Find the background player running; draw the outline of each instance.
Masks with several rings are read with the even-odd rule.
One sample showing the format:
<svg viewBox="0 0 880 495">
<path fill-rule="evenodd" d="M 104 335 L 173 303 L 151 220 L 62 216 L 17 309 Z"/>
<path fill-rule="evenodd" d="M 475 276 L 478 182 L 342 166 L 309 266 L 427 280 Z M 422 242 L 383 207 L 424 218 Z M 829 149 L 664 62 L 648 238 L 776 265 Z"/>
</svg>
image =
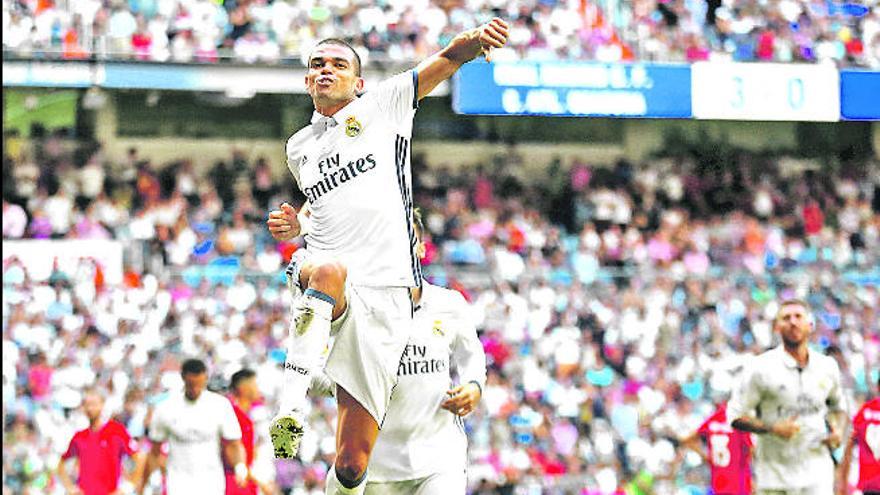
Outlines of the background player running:
<svg viewBox="0 0 880 495">
<path fill-rule="evenodd" d="M 846 446 L 840 468 L 838 495 L 845 495 L 849 492 L 848 483 L 853 448 L 858 446 L 859 473 L 857 488 L 862 491 L 864 495 L 880 495 L 880 397 L 875 397 L 863 405 L 853 418 L 853 432 Z M 878 391 L 880 391 L 880 376 L 878 376 Z"/>
<path fill-rule="evenodd" d="M 90 389 L 84 393 L 82 408 L 89 422 L 89 427 L 78 432 L 73 436 L 67 449 L 62 456 L 57 468 L 58 477 L 68 494 L 91 495 L 109 495 L 117 493 L 121 481 L 123 456 L 127 456 L 135 460 L 135 465 L 140 461 L 136 443 L 122 424 L 112 419 L 104 422 L 102 414 L 105 401 L 102 393 L 95 389 Z M 78 474 L 75 485 L 66 471 L 66 462 L 75 458 L 78 463 Z M 125 480 L 126 484 L 131 484 L 133 476 L 130 474 Z"/>
<path fill-rule="evenodd" d="M 751 481 L 751 459 L 752 443 L 751 434 L 731 428 L 727 416 L 727 402 L 721 402 L 713 413 L 699 428 L 680 440 L 684 446 L 697 452 L 710 467 L 711 487 L 711 495 L 748 495 L 752 494 Z M 702 448 L 705 442 L 706 448 Z"/>
<path fill-rule="evenodd" d="M 242 433 L 241 441 L 245 454 L 244 462 L 248 470 L 248 481 L 243 487 L 236 482 L 235 466 L 225 462 L 224 467 L 226 479 L 226 495 L 257 495 L 258 489 L 267 495 L 274 492 L 270 485 L 262 483 L 253 476 L 251 471 L 255 457 L 255 425 L 250 416 L 251 410 L 257 401 L 261 400 L 261 394 L 256 382 L 256 374 L 253 370 L 245 368 L 234 373 L 231 378 L 229 387 L 230 393 L 229 399 Z"/>
<path fill-rule="evenodd" d="M 834 359 L 808 348 L 814 324 L 806 302 L 798 300 L 782 301 L 773 324 L 773 329 L 781 335 L 782 345 L 757 356 L 747 368 L 741 386 L 735 389 L 726 413 L 735 428 L 758 435 L 754 460 L 756 485 L 760 494 L 826 495 L 834 491 L 834 464 L 828 449 L 838 447 L 846 418 L 840 371 Z"/>
<path fill-rule="evenodd" d="M 378 437 L 369 466 L 370 478 L 365 492 L 369 495 L 413 494 L 426 495 L 446 495 L 465 494 L 466 487 L 467 440 L 461 418 L 473 411 L 479 402 L 486 378 L 486 358 L 470 314 L 470 308 L 460 293 L 424 282 L 412 291 L 416 308 L 412 329 L 405 353 L 398 366 L 399 381 L 393 395 L 385 423 Z M 425 245 L 422 240 L 424 228 L 418 210 L 415 217 L 419 259 L 425 256 Z M 457 370 L 459 385 L 453 386 L 452 366 Z"/>
<path fill-rule="evenodd" d="M 429 495 L 464 494 L 466 489 L 467 440 L 461 418 L 475 409 L 481 397 L 486 378 L 486 358 L 470 315 L 470 309 L 460 293 L 424 282 L 412 291 L 416 307 L 412 329 L 405 353 L 398 366 L 398 382 L 390 403 L 386 420 L 379 434 L 369 466 L 370 475 L 365 495 L 412 494 Z M 313 395 L 332 395 L 334 387 L 324 374 L 317 373 L 310 389 Z M 425 246 L 422 240 L 424 226 L 417 210 L 414 216 L 418 241 L 417 253 L 421 259 L 425 254 Z M 453 366 L 457 371 L 459 385 L 453 385 Z"/>
<path fill-rule="evenodd" d="M 222 456 L 232 466 L 236 483 L 240 486 L 246 485 L 248 475 L 239 425 L 229 400 L 223 396 L 205 389 L 207 382 L 207 368 L 202 360 L 190 359 L 183 363 L 181 373 L 184 383 L 184 390 L 174 394 L 156 407 L 148 434 L 152 443 L 138 493 L 142 493 L 153 470 L 158 467 L 163 443 L 168 442 L 168 454 L 166 466 L 166 486 L 168 495 L 225 495 L 226 487 Z"/>
</svg>

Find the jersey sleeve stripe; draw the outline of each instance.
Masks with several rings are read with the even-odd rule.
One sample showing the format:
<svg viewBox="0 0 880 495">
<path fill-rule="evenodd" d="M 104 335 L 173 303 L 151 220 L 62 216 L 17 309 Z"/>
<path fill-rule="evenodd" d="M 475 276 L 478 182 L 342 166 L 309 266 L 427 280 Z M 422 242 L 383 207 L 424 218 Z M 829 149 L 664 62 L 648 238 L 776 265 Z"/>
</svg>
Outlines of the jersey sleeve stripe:
<svg viewBox="0 0 880 495">
<path fill-rule="evenodd" d="M 420 266 L 416 254 L 417 241 L 414 229 L 413 206 L 409 186 L 406 181 L 405 168 L 409 154 L 409 144 L 407 139 L 398 135 L 396 155 L 398 180 L 401 192 L 404 209 L 406 218 L 407 230 L 410 242 L 410 247 L 411 267 L 415 285 L 419 287 L 421 280 Z"/>
<path fill-rule="evenodd" d="M 413 98 L 412 109 L 419 109 L 419 103 L 418 92 L 419 88 L 418 79 L 418 71 L 415 69 L 412 70 L 413 84 Z"/>
<path fill-rule="evenodd" d="M 407 139 L 402 136 L 398 135 L 395 144 L 395 156 L 397 177 L 405 214 L 405 220 L 410 243 L 411 268 L 413 277 L 413 282 L 415 286 L 420 286 L 421 282 L 421 267 L 416 255 L 417 240 L 414 229 L 413 204 L 409 190 L 410 188 L 406 180 L 405 169 L 409 155 L 409 144 Z"/>
</svg>

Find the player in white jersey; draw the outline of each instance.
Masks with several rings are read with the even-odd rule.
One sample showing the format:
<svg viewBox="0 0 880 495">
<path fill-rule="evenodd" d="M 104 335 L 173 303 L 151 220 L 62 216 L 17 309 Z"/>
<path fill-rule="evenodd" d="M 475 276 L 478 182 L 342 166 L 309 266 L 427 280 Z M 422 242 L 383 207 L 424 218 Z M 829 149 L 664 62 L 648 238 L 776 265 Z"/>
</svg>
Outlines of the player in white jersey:
<svg viewBox="0 0 880 495">
<path fill-rule="evenodd" d="M 757 443 L 754 458 L 755 484 L 759 494 L 829 495 L 834 491 L 834 464 L 830 450 L 839 447 L 846 419 L 845 403 L 838 364 L 831 358 L 808 348 L 808 343 L 814 324 L 806 303 L 796 300 L 782 302 L 773 324 L 774 330 L 780 333 L 782 345 L 756 357 L 745 372 L 743 383 L 735 390 L 728 407 L 728 418 L 735 428 L 757 434 Z"/>
<path fill-rule="evenodd" d="M 366 489 L 366 495 L 414 494 L 425 495 L 464 495 L 466 487 L 467 440 L 461 418 L 473 411 L 480 399 L 486 378 L 486 359 L 466 302 L 460 293 L 423 282 L 421 287 L 413 289 L 413 299 L 416 305 L 412 328 L 406 350 L 398 365 L 398 383 L 394 390 L 385 423 L 378 437 L 369 465 L 370 476 Z M 423 225 L 416 211 L 416 228 L 419 258 L 424 257 L 425 247 L 421 240 Z M 452 380 L 452 365 L 456 368 L 459 385 L 455 386 Z"/>
<path fill-rule="evenodd" d="M 486 359 L 466 302 L 459 292 L 432 285 L 423 280 L 421 287 L 413 289 L 413 299 L 416 307 L 408 342 L 397 372 L 399 380 L 394 390 L 383 427 L 378 436 L 369 465 L 369 480 L 366 485 L 365 495 L 417 494 L 422 495 L 452 495 L 466 493 L 467 442 L 461 418 L 473 411 L 479 402 L 486 378 Z M 315 373 L 311 389 L 312 395 L 332 395 L 334 388 L 332 383 L 323 373 Z M 415 211 L 416 236 L 418 240 L 417 255 L 424 258 L 425 250 L 421 235 L 424 229 L 419 212 Z M 457 372 L 459 385 L 453 385 L 453 365 Z"/>
<path fill-rule="evenodd" d="M 226 478 L 224 472 L 222 454 L 234 469 L 236 482 L 241 486 L 246 486 L 248 475 L 239 424 L 229 400 L 220 394 L 205 390 L 207 379 L 207 371 L 204 363 L 196 358 L 184 361 L 181 372 L 184 383 L 184 392 L 174 394 L 156 407 L 149 429 L 149 437 L 152 443 L 138 492 L 142 494 L 152 472 L 159 464 L 162 443 L 168 442 L 168 449 L 166 486 L 168 495 L 224 495 L 226 491 Z M 221 449 L 221 439 L 228 441 Z"/>
<path fill-rule="evenodd" d="M 410 165 L 410 141 L 413 117 L 418 101 L 480 53 L 507 43 L 507 24 L 497 19 L 457 36 L 445 48 L 409 71 L 386 80 L 359 97 L 364 87 L 358 54 L 342 40 L 324 40 L 310 53 L 306 83 L 316 109 L 311 124 L 292 136 L 287 145 L 288 167 L 308 200 L 309 229 L 305 237 L 311 255 L 307 261 L 293 264 L 288 272 L 292 282 L 304 292 L 294 305 L 280 412 L 269 428 L 277 458 L 294 456 L 304 429 L 305 395 L 331 331 L 331 320 L 338 335 L 324 370 L 337 385 L 338 420 L 336 465 L 328 472 L 327 493 L 363 493 L 368 461 L 380 427 L 383 422 L 412 319 L 410 288 L 418 286 L 421 280 L 413 228 Z M 272 212 L 267 223 L 275 240 L 288 240 L 302 233 L 297 213 L 287 204 Z"/>
</svg>

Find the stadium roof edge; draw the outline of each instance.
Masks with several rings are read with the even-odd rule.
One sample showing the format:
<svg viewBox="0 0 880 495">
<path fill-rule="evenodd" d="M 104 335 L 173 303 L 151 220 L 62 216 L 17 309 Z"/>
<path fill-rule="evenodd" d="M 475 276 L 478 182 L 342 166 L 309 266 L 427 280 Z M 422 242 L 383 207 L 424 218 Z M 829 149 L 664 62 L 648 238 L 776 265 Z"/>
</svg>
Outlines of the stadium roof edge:
<svg viewBox="0 0 880 495">
<path fill-rule="evenodd" d="M 233 63 L 211 64 L 197 63 L 191 64 L 136 61 L 61 60 L 30 58 L 11 58 L 4 52 L 3 69 L 3 87 L 81 88 L 98 87 L 110 89 L 141 89 L 220 92 L 242 95 L 261 93 L 290 94 L 305 94 L 304 79 L 306 68 L 300 65 L 250 65 Z M 371 65 L 366 78 L 367 86 L 406 69 L 406 65 L 376 63 Z M 450 93 L 448 83 L 440 86 L 429 96 L 444 96 Z"/>
</svg>

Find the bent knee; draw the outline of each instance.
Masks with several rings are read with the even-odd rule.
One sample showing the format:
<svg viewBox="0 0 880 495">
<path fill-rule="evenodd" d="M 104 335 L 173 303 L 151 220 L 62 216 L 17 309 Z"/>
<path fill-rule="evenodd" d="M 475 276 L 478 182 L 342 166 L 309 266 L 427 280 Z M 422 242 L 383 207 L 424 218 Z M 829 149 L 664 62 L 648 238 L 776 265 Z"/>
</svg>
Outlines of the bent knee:
<svg viewBox="0 0 880 495">
<path fill-rule="evenodd" d="M 322 263 L 308 263 L 303 269 L 301 273 L 301 281 L 306 282 L 305 287 L 311 287 L 336 288 L 341 290 L 345 283 L 347 275 L 347 270 L 343 264 L 336 262 L 324 262 Z"/>
<path fill-rule="evenodd" d="M 351 453 L 347 453 L 343 451 L 338 454 L 335 463 L 335 468 L 339 477 L 349 482 L 353 482 L 362 477 L 368 466 L 369 457 L 367 453 L 363 452 Z"/>
</svg>

